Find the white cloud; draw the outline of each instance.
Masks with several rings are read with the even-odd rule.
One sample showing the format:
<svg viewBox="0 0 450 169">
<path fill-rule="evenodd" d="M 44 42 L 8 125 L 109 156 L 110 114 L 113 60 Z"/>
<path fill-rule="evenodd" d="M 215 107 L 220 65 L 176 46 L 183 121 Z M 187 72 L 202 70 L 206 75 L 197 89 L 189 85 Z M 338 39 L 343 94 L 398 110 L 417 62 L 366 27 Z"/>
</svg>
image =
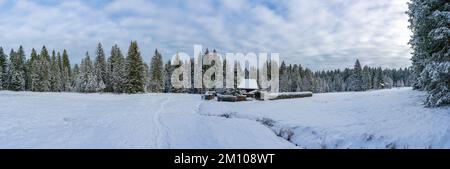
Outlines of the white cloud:
<svg viewBox="0 0 450 169">
<path fill-rule="evenodd" d="M 116 13 L 121 12 L 132 12 L 140 14 L 145 14 L 153 11 L 157 9 L 155 5 L 149 1 L 143 0 L 116 0 L 106 6 L 105 9 L 108 12 Z"/>
<path fill-rule="evenodd" d="M 221 4 L 227 9 L 229 9 L 235 11 L 248 9 L 249 5 L 249 3 L 245 0 L 221 0 Z"/>
<path fill-rule="evenodd" d="M 279 52 L 284 59 L 291 63 L 299 63 L 315 69 L 328 69 L 352 66 L 354 59 L 359 58 L 363 64 L 374 66 L 393 66 L 397 67 L 409 65 L 409 48 L 407 44 L 410 33 L 407 27 L 407 17 L 404 13 L 407 9 L 406 0 L 379 0 L 375 1 L 359 0 L 339 0 L 333 1 L 319 0 L 315 1 L 305 0 L 270 1 L 270 5 L 244 0 L 229 0 L 213 1 L 201 0 L 175 1 L 118 0 L 95 7 L 89 5 L 82 1 L 63 1 L 55 5 L 48 6 L 32 1 L 15 1 L 14 6 L 7 10 L 0 11 L 0 32 L 9 32 L 0 36 L 0 46 L 7 48 L 16 48 L 21 44 L 28 48 L 34 47 L 40 49 L 44 43 L 51 49 L 68 49 L 74 62 L 78 62 L 86 50 L 94 52 L 97 41 L 103 42 L 107 51 L 116 42 L 126 51 L 131 40 L 138 40 L 143 54 L 147 62 L 155 47 L 161 50 L 166 58 L 178 51 L 192 53 L 192 44 L 202 44 L 206 47 L 217 48 L 221 52 Z M 1 5 L 4 0 L 0 0 Z"/>
</svg>

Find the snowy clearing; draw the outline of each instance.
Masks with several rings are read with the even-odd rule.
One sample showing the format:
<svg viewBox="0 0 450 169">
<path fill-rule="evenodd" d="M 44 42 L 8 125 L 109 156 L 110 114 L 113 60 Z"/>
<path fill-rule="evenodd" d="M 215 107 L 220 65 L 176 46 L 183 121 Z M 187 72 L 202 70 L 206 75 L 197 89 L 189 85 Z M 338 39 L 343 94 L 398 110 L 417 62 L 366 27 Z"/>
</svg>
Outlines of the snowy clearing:
<svg viewBox="0 0 450 169">
<path fill-rule="evenodd" d="M 129 95 L 61 93 L 40 93 L 0 91 L 0 148 L 450 148 L 450 108 L 424 108 L 421 104 L 425 93 L 411 90 L 410 88 L 362 92 L 316 94 L 310 98 L 268 101 L 260 101 L 229 103 L 201 100 L 199 95 L 179 94 L 151 94 Z"/>
</svg>

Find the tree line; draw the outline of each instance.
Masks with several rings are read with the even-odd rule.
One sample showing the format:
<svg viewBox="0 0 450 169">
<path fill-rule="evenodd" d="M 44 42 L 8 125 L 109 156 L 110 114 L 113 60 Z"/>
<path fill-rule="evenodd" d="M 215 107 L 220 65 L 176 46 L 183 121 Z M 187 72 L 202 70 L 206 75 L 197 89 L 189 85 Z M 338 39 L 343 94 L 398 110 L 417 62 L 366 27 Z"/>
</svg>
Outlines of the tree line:
<svg viewBox="0 0 450 169">
<path fill-rule="evenodd" d="M 24 50 L 21 45 L 16 52 L 13 48 L 8 57 L 0 46 L 0 89 L 4 90 L 21 91 L 52 92 L 81 92 L 85 93 L 98 92 L 131 93 L 142 93 L 147 91 L 156 92 L 162 92 L 161 87 L 157 86 L 162 83 L 163 76 L 157 70 L 149 71 L 148 67 L 144 62 L 139 51 L 137 42 L 132 41 L 125 58 L 119 47 L 115 45 L 112 47 L 110 56 L 107 60 L 101 43 L 98 44 L 95 59 L 91 59 L 91 55 L 87 52 L 80 64 L 71 65 L 67 51 L 63 50 L 62 54 L 58 51 L 49 51 L 44 45 L 39 53 L 33 48 L 30 57 L 26 59 Z M 162 70 L 162 57 L 156 50 L 155 54 L 152 58 L 151 65 L 154 69 Z"/>
<path fill-rule="evenodd" d="M 399 87 L 404 87 L 411 86 L 413 81 L 409 68 L 391 69 L 383 69 L 379 67 L 374 68 L 367 66 L 362 67 L 358 59 L 356 61 L 353 69 L 349 68 L 324 71 L 316 71 L 314 72 L 309 69 L 296 64 L 292 65 L 287 65 L 283 62 L 281 63 L 280 70 L 280 90 L 284 92 L 289 92 L 312 91 L 316 93 L 352 91 L 361 91 Z"/>
<path fill-rule="evenodd" d="M 150 65 L 146 64 L 141 56 L 137 42 L 132 41 L 125 56 L 117 45 L 111 46 L 111 54 L 107 57 L 101 43 L 97 44 L 95 58 L 91 59 L 90 53 L 86 53 L 80 64 L 71 65 L 67 51 L 63 49 L 62 54 L 58 51 L 49 51 L 44 45 L 39 53 L 33 48 L 30 56 L 27 60 L 22 45 L 16 51 L 12 49 L 8 57 L 0 46 L 0 88 L 4 90 L 47 92 L 79 92 L 86 93 L 101 92 L 124 93 L 165 92 L 177 93 L 181 92 L 188 93 L 201 93 L 208 89 L 204 86 L 200 89 L 194 87 L 181 89 L 177 89 L 172 86 L 171 77 L 177 67 L 169 61 L 164 64 L 161 54 L 156 49 L 150 61 Z M 412 84 L 410 69 L 391 69 L 373 68 L 366 66 L 362 67 L 358 59 L 353 69 L 347 68 L 343 70 L 313 71 L 298 64 L 288 65 L 284 62 L 281 63 L 279 71 L 280 91 L 285 92 L 312 91 L 316 93 L 350 91 L 362 91 L 366 90 L 408 86 Z M 216 63 L 212 65 L 202 65 L 202 75 Z M 244 71 L 244 77 L 248 78 L 250 70 Z M 194 76 L 194 65 L 192 67 L 190 76 Z M 210 54 L 207 48 L 203 56 Z M 224 60 L 222 64 L 225 69 L 226 60 Z M 239 80 L 235 78 L 235 88 Z M 235 75 L 239 66 L 235 66 Z M 225 70 L 222 77 L 226 77 Z M 191 64 L 195 63 L 192 57 Z M 214 55 L 217 50 L 213 50 Z"/>
</svg>

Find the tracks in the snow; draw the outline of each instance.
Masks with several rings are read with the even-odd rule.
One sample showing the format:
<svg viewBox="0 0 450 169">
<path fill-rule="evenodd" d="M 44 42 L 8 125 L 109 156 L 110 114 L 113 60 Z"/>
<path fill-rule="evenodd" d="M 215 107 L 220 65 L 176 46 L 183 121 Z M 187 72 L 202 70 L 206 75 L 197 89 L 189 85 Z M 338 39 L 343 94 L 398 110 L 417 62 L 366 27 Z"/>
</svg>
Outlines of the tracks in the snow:
<svg viewBox="0 0 450 169">
<path fill-rule="evenodd" d="M 153 122 L 155 125 L 156 129 L 156 136 L 155 141 L 154 148 L 170 148 L 168 128 L 163 122 L 161 119 L 161 115 L 165 112 L 166 106 L 169 102 L 170 102 L 171 98 L 169 95 L 160 105 L 160 106 L 153 116 Z"/>
</svg>

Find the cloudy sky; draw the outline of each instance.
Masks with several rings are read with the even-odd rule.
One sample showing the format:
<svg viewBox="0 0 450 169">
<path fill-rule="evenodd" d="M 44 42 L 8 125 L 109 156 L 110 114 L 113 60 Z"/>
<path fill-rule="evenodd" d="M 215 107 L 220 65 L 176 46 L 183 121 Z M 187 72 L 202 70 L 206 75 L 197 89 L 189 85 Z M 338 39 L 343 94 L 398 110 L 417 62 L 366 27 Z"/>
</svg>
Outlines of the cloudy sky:
<svg viewBox="0 0 450 169">
<path fill-rule="evenodd" d="M 157 47 L 166 59 L 178 51 L 193 55 L 193 45 L 197 44 L 216 49 L 220 52 L 275 52 L 280 53 L 281 58 L 290 63 L 298 63 L 316 70 L 351 67 L 355 59 L 359 58 L 363 64 L 372 66 L 395 67 L 409 66 L 410 51 L 407 43 L 410 35 L 406 13 L 408 0 L 244 0 L 157 0 L 153 1 L 141 0 L 73 0 L 69 1 L 49 0 L 0 0 L 0 46 L 7 50 L 23 45 L 27 50 L 27 56 L 33 47 L 39 49 L 45 44 L 50 49 L 60 50 L 67 49 L 73 62 L 79 62 L 86 51 L 93 53 L 98 42 L 102 42 L 108 55 L 111 46 L 116 43 L 126 52 L 131 40 L 137 40 L 146 63 Z"/>
</svg>

